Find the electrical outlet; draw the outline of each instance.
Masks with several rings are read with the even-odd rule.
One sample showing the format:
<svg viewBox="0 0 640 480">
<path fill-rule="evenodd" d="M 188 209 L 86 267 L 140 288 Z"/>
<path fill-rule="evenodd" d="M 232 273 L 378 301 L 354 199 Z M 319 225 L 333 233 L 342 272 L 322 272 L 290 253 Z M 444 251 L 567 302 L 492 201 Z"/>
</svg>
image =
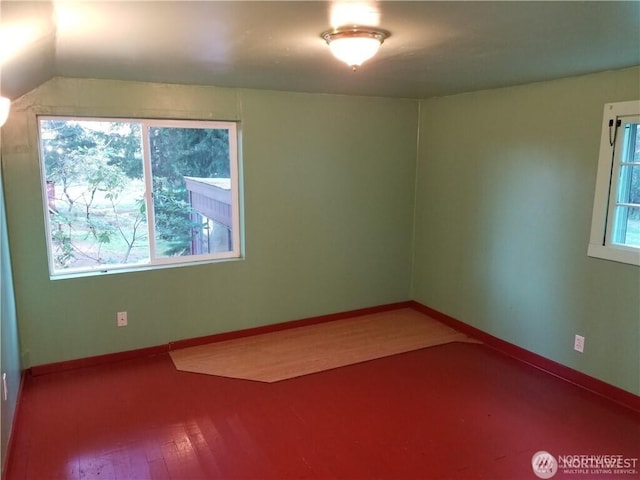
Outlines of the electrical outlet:
<svg viewBox="0 0 640 480">
<path fill-rule="evenodd" d="M 124 312 L 118 312 L 117 315 L 117 326 L 119 327 L 123 327 L 128 325 L 127 313 L 126 311 Z"/>
<path fill-rule="evenodd" d="M 577 352 L 583 353 L 585 344 L 585 337 L 576 334 L 575 336 L 574 345 L 574 350 L 579 351 Z"/>
</svg>

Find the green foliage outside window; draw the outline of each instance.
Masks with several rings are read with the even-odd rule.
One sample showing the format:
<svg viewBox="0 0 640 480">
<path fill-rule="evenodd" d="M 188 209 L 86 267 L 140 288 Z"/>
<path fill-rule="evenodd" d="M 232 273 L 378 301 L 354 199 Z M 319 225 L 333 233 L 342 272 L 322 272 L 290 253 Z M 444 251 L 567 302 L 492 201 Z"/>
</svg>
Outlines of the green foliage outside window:
<svg viewBox="0 0 640 480">
<path fill-rule="evenodd" d="M 151 197 L 154 216 L 155 256 L 176 256 L 191 255 L 191 242 L 201 225 L 194 222 L 184 178 L 188 176 L 206 178 L 230 178 L 229 131 L 225 129 L 199 128 L 183 128 L 171 126 L 148 126 L 149 162 L 145 168 L 143 157 L 143 125 L 134 121 L 114 121 L 43 119 L 40 123 L 43 162 L 48 200 L 50 240 L 55 270 L 90 267 L 112 264 L 134 264 L 149 261 L 150 230 L 147 224 L 147 201 Z M 149 169 L 153 196 L 146 195 L 145 169 Z"/>
</svg>

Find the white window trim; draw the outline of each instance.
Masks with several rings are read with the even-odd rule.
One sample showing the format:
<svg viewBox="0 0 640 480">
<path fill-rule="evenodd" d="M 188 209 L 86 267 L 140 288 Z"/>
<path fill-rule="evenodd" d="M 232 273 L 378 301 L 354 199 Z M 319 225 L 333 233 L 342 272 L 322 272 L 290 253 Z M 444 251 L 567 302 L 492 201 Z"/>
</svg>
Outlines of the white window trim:
<svg viewBox="0 0 640 480">
<path fill-rule="evenodd" d="M 210 128 L 214 129 L 223 128 L 229 130 L 230 167 L 232 208 L 232 240 L 233 250 L 226 252 L 219 252 L 214 255 L 205 255 L 174 257 L 156 257 L 153 250 L 154 236 L 150 237 L 150 259 L 149 263 L 131 264 L 108 264 L 57 271 L 54 267 L 54 261 L 52 253 L 50 216 L 47 197 L 45 168 L 41 144 L 39 159 L 41 174 L 41 189 L 42 193 L 50 279 L 75 278 L 102 274 L 134 272 L 163 268 L 168 268 L 239 260 L 243 258 L 243 246 L 241 242 L 240 181 L 240 147 L 239 143 L 240 129 L 237 121 L 197 120 L 173 120 L 146 118 L 135 118 L 65 115 L 43 115 L 38 117 L 38 136 L 40 136 L 40 120 L 66 120 L 75 119 L 79 120 L 113 122 L 129 122 L 142 124 L 143 169 L 146 187 L 145 198 L 147 205 L 151 205 L 152 177 L 146 173 L 150 171 L 148 137 L 146 127 Z M 152 208 L 147 208 L 147 223 L 152 226 L 154 221 Z"/>
<path fill-rule="evenodd" d="M 640 248 L 631 247 L 611 243 L 611 236 L 612 210 L 609 206 L 611 198 L 615 195 L 618 172 L 614 165 L 613 148 L 610 144 L 610 132 L 609 121 L 613 120 L 613 129 L 617 120 L 626 117 L 640 115 L 640 100 L 605 104 L 602 123 L 599 158 L 595 190 L 590 239 L 588 247 L 588 256 L 634 265 L 640 266 Z M 620 151 L 620 143 L 623 137 L 619 134 L 616 143 L 616 151 Z"/>
</svg>

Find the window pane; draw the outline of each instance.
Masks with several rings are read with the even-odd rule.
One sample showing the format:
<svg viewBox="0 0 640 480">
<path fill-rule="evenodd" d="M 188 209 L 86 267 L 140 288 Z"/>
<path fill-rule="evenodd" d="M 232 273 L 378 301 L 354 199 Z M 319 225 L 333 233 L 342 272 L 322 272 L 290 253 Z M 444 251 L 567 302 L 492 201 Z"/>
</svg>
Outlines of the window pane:
<svg viewBox="0 0 640 480">
<path fill-rule="evenodd" d="M 638 133 L 638 123 L 628 123 L 625 127 L 625 133 L 624 150 L 621 158 L 621 162 L 640 163 L 640 136 Z"/>
<path fill-rule="evenodd" d="M 618 203 L 627 203 L 640 204 L 640 165 L 625 165 L 621 167 L 620 176 L 620 180 L 618 190 Z"/>
<path fill-rule="evenodd" d="M 613 235 L 613 242 L 617 244 L 629 246 L 640 247 L 640 208 L 623 206 L 617 206 L 615 214 L 615 225 Z"/>
<path fill-rule="evenodd" d="M 614 219 L 612 231 L 612 240 L 614 244 L 636 247 L 640 245 L 640 162 L 640 135 L 638 135 L 638 123 L 626 123 L 624 132 L 617 189 L 616 204 L 614 208 Z"/>
<path fill-rule="evenodd" d="M 151 265 L 215 259 L 237 258 L 239 254 L 236 124 L 228 122 L 217 122 L 67 118 L 43 117 L 39 118 L 43 183 L 51 274 L 96 270 L 103 271 L 142 264 Z"/>
<path fill-rule="evenodd" d="M 624 129 L 624 137 L 621 155 L 617 194 L 617 203 L 636 204 L 640 204 L 640 137 L 637 123 L 627 123 Z"/>
<path fill-rule="evenodd" d="M 159 127 L 150 127 L 149 135 L 155 223 L 156 257 L 188 256 L 232 251 L 232 222 L 231 171 L 229 140 L 229 129 Z"/>
<path fill-rule="evenodd" d="M 94 268 L 109 264 L 133 264 L 148 261 L 149 255 L 145 205 L 140 126 L 134 123 L 106 121 L 44 119 L 40 121 L 42 152 L 48 209 L 49 235 L 53 268 L 54 272 L 83 268 Z"/>
</svg>

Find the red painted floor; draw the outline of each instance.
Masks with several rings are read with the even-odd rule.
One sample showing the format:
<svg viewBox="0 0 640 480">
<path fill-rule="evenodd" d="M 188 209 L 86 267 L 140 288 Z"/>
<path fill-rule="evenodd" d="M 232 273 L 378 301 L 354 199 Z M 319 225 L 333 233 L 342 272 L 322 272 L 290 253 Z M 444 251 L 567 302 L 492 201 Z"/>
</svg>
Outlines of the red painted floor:
<svg viewBox="0 0 640 480">
<path fill-rule="evenodd" d="M 542 449 L 554 455 L 621 455 L 627 458 L 640 458 L 640 415 L 481 345 L 456 343 L 426 349 L 276 383 L 266 384 L 175 371 L 168 354 L 73 371 L 26 378 L 7 480 L 86 479 L 438 479 L 536 479 L 531 466 L 532 455 Z M 552 478 L 626 480 L 640 478 L 639 473 L 575 473 L 560 471 Z"/>
</svg>

